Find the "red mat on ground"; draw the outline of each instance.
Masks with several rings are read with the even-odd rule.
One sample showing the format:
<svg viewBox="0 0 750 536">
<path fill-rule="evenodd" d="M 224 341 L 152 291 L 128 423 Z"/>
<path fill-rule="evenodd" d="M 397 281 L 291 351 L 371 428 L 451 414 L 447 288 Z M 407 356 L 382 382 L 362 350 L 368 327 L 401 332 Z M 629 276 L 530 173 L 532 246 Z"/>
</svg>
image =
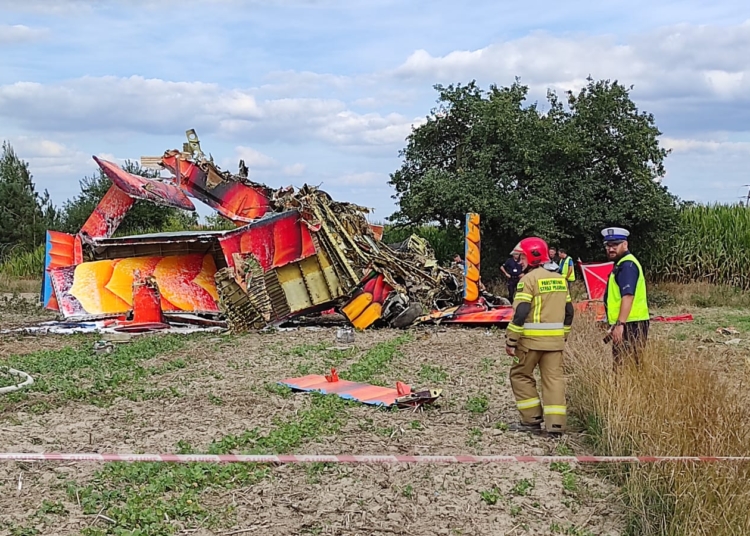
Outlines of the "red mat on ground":
<svg viewBox="0 0 750 536">
<path fill-rule="evenodd" d="M 652 317 L 650 321 L 656 322 L 675 323 L 684 322 L 688 322 L 693 321 L 693 314 L 683 314 L 669 317 L 660 316 Z"/>
</svg>

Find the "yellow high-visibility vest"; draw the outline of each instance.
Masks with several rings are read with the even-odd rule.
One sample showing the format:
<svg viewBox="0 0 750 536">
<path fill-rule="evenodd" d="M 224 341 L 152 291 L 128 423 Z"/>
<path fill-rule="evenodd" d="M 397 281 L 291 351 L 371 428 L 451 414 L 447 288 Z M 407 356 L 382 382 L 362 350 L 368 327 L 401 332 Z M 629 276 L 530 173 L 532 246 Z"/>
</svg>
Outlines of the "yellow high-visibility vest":
<svg viewBox="0 0 750 536">
<path fill-rule="evenodd" d="M 627 261 L 632 261 L 638 269 L 639 275 L 634 295 L 634 299 L 632 307 L 626 322 L 632 322 L 649 320 L 650 318 L 647 301 L 647 296 L 645 279 L 643 271 L 639 262 L 632 254 L 628 254 L 617 262 L 617 266 Z M 617 321 L 619 317 L 622 300 L 619 287 L 615 280 L 614 269 L 609 277 L 608 283 L 607 300 L 606 304 L 608 321 L 609 325 L 614 325 Z"/>
<path fill-rule="evenodd" d="M 571 257 L 567 256 L 562 262 L 561 273 L 564 279 L 569 282 L 572 282 L 576 280 L 574 265 Z"/>
</svg>

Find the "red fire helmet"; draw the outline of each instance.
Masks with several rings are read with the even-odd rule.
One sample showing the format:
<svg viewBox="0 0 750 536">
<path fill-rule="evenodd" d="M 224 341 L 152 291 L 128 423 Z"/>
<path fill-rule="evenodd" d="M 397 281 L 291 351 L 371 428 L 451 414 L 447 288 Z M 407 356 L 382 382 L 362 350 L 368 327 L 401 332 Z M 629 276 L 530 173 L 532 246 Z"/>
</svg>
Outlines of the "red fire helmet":
<svg viewBox="0 0 750 536">
<path fill-rule="evenodd" d="M 530 237 L 522 240 L 517 244 L 512 253 L 524 254 L 530 267 L 537 267 L 545 263 L 549 262 L 550 258 L 549 259 L 548 245 L 543 239 L 536 237 Z"/>
</svg>

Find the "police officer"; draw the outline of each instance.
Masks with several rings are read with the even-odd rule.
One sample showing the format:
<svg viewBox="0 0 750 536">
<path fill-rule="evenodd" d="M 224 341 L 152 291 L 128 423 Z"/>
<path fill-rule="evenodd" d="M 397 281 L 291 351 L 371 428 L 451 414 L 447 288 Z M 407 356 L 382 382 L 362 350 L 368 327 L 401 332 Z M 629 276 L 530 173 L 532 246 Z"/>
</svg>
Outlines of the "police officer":
<svg viewBox="0 0 750 536">
<path fill-rule="evenodd" d="M 509 301 L 512 303 L 514 300 L 518 283 L 522 274 L 523 270 L 519 261 L 519 254 L 513 253 L 512 255 L 504 264 L 500 269 L 507 280 L 508 296 Z"/>
<path fill-rule="evenodd" d="M 511 385 L 521 417 L 521 423 L 512 425 L 508 428 L 514 431 L 542 432 L 543 422 L 549 435 L 558 436 L 563 433 L 566 423 L 566 410 L 565 387 L 563 372 L 563 350 L 570 331 L 574 315 L 574 311 L 566 282 L 557 270 L 557 265 L 550 261 L 547 245 L 543 239 L 533 237 L 522 240 L 513 251 L 520 254 L 520 262 L 525 272 L 518 285 L 513 307 L 514 316 L 506 331 L 506 353 L 515 358 L 510 373 Z M 542 387 L 542 401 L 537 390 L 533 371 L 538 365 L 540 370 Z"/>
<path fill-rule="evenodd" d="M 604 300 L 612 343 L 613 359 L 616 366 L 622 365 L 625 355 L 633 353 L 636 363 L 640 363 L 640 355 L 647 341 L 649 326 L 649 314 L 644 273 L 639 261 L 628 250 L 629 230 L 616 227 L 603 229 L 604 244 L 608 259 L 616 263 L 610 275 Z"/>
<path fill-rule="evenodd" d="M 560 265 L 560 272 L 569 285 L 576 280 L 574 266 L 572 258 L 568 256 L 567 251 L 562 248 L 559 249 Z"/>
</svg>

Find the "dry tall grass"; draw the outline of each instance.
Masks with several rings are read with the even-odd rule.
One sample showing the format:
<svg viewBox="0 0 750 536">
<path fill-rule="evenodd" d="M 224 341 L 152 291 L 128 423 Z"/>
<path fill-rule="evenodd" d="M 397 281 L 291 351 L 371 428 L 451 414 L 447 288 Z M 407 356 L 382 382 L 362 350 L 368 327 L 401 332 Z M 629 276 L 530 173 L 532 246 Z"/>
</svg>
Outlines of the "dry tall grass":
<svg viewBox="0 0 750 536">
<path fill-rule="evenodd" d="M 25 279 L 12 277 L 0 272 L 0 293 L 14 293 L 23 294 L 30 293 L 39 294 L 41 287 L 41 278 L 35 279 Z"/>
<path fill-rule="evenodd" d="M 705 307 L 750 307 L 750 293 L 742 291 L 738 288 L 725 285 L 719 285 L 703 282 L 685 283 L 659 283 L 652 285 L 649 290 L 649 302 L 657 306 L 667 306 L 671 305 Z"/>
<path fill-rule="evenodd" d="M 699 351 L 652 337 L 640 368 L 630 365 L 613 374 L 609 348 L 602 343 L 602 333 L 590 319 L 579 318 L 570 342 L 567 363 L 571 377 L 568 386 L 572 414 L 584 424 L 598 453 L 610 455 L 708 455 L 741 456 L 750 455 L 750 429 L 748 425 L 747 376 L 740 382 L 730 382 L 711 368 L 711 357 L 708 351 Z M 622 485 L 623 495 L 630 514 L 629 533 L 635 535 L 708 535 L 717 536 L 750 534 L 750 463 L 667 463 L 659 465 L 618 466 L 613 473 Z"/>
</svg>

